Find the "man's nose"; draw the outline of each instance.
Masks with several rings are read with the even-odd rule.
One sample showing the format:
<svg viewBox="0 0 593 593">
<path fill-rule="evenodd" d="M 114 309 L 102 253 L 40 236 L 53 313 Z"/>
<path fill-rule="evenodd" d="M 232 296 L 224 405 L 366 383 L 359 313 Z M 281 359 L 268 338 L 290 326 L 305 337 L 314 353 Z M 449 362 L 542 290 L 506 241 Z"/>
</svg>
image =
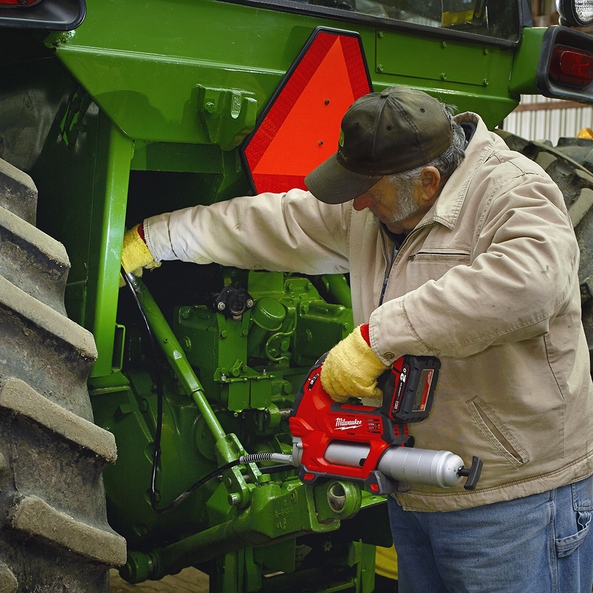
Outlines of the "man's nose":
<svg viewBox="0 0 593 593">
<path fill-rule="evenodd" d="M 355 210 L 360 211 L 366 208 L 368 208 L 373 204 L 373 200 L 369 195 L 365 193 L 355 198 L 353 202 L 353 206 Z"/>
</svg>

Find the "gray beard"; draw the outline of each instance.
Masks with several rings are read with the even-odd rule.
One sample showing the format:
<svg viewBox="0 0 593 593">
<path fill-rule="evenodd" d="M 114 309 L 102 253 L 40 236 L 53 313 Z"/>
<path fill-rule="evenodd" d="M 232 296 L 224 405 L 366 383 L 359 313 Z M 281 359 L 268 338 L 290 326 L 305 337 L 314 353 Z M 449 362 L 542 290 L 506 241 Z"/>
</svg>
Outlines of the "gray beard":
<svg viewBox="0 0 593 593">
<path fill-rule="evenodd" d="M 394 215 L 389 219 L 391 223 L 401 222 L 401 221 L 406 219 L 417 213 L 419 209 L 413 197 L 413 188 L 412 184 L 405 184 L 405 187 L 398 187 L 397 206 L 397 210 Z"/>
</svg>

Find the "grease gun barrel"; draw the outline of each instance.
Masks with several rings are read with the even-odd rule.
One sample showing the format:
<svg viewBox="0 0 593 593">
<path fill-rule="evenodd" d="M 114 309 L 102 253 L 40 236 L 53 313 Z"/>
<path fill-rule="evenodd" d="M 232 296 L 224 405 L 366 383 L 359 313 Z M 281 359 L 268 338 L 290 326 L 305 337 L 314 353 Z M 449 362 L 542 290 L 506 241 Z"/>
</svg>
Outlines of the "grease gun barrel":
<svg viewBox="0 0 593 593">
<path fill-rule="evenodd" d="M 440 487 L 451 487 L 460 483 L 464 476 L 468 475 L 462 459 L 458 456 L 448 451 L 440 451 L 396 446 L 387 449 L 380 459 L 377 468 L 381 473 L 394 480 Z M 324 455 L 325 461 L 340 466 L 358 467 L 363 464 L 370 450 L 369 445 L 343 442 L 335 442 L 328 445 Z"/>
</svg>

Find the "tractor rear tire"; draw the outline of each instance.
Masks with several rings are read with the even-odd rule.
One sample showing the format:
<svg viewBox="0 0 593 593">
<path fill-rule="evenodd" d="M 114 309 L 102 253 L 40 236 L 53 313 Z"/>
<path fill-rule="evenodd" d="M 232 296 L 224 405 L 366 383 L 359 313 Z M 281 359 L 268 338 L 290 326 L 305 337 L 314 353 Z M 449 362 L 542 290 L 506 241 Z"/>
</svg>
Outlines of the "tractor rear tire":
<svg viewBox="0 0 593 593">
<path fill-rule="evenodd" d="M 106 519 L 106 505 L 102 479 L 102 467 L 115 461 L 116 451 L 114 436 L 94 424 L 86 382 L 97 353 L 93 336 L 66 316 L 64 293 L 70 265 L 64 246 L 35 227 L 37 191 L 32 178 L 0 159 L 0 592 L 5 593 L 45 592 L 105 593 L 109 591 L 109 568 L 126 563 L 125 540 L 110 529 Z"/>
<path fill-rule="evenodd" d="M 561 189 L 574 227 L 580 251 L 580 258 L 579 280 L 581 289 L 582 315 L 593 370 L 593 140 L 574 138 L 561 138 L 555 147 L 548 142 L 530 141 L 501 130 L 496 131 L 502 137 L 510 148 L 523 154 L 536 162 L 548 173 Z"/>
</svg>

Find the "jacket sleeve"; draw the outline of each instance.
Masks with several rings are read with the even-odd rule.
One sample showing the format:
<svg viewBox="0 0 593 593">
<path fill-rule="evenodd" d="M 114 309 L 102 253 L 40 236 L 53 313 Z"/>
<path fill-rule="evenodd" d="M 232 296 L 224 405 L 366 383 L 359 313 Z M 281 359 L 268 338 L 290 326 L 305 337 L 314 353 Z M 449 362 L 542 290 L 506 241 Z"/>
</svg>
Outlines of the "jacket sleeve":
<svg viewBox="0 0 593 593">
<path fill-rule="evenodd" d="M 144 229 L 147 245 L 156 261 L 175 259 L 202 264 L 215 263 L 247 269 L 263 269 L 273 271 L 287 271 L 314 274 L 348 272 L 348 227 L 351 205 L 327 205 L 316 200 L 309 192 L 294 189 L 284 194 L 265 193 L 254 197 L 241 197 L 207 206 L 196 206 L 149 218 L 144 221 Z"/>
<path fill-rule="evenodd" d="M 387 302 L 372 312 L 370 323 L 371 346 L 386 364 L 404 354 L 467 357 L 482 351 L 492 345 L 519 341 L 547 333 L 552 319 L 574 305 L 578 295 L 578 271 L 579 251 L 573 229 L 557 186 L 546 176 L 531 173 L 507 180 L 488 198 L 481 219 L 476 222 L 476 234 L 471 264 L 452 267 L 438 279 L 429 281 L 403 296 Z"/>
</svg>

